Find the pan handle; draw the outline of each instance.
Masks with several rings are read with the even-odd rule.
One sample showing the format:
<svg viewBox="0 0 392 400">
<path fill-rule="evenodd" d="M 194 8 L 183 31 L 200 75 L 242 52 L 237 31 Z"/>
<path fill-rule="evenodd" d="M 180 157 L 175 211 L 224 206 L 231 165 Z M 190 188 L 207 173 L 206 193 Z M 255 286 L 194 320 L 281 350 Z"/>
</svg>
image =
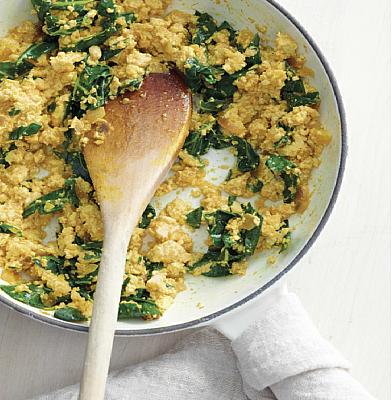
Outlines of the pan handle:
<svg viewBox="0 0 392 400">
<path fill-rule="evenodd" d="M 229 339 L 233 340 L 240 336 L 245 329 L 259 318 L 263 313 L 266 310 L 283 295 L 287 294 L 287 282 L 283 279 L 281 280 L 254 299 L 235 309 L 233 311 L 214 320 L 211 326 L 219 331 Z"/>
</svg>

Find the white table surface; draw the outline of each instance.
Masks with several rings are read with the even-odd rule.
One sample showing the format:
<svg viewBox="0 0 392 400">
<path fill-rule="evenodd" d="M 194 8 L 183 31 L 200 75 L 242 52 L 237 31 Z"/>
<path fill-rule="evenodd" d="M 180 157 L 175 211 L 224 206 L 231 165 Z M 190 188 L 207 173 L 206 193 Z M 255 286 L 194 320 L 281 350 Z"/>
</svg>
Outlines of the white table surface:
<svg viewBox="0 0 392 400">
<path fill-rule="evenodd" d="M 325 229 L 311 250 L 288 276 L 289 287 L 298 294 L 320 330 L 352 363 L 352 373 L 377 399 L 386 400 L 390 397 L 390 212 L 390 170 L 387 159 L 387 151 L 390 160 L 389 125 L 390 103 L 388 92 L 390 86 L 388 66 L 390 44 L 388 46 L 389 22 L 388 0 L 369 1 L 363 0 L 280 0 L 282 4 L 305 26 L 322 49 L 338 80 L 346 108 L 349 131 L 349 154 L 343 187 L 334 211 Z M 19 400 L 75 382 L 79 379 L 86 335 L 61 330 L 38 323 L 0 306 L 0 400 Z M 165 351 L 187 332 L 146 338 L 119 338 L 115 339 L 112 367 L 118 368 L 150 358 Z"/>
</svg>

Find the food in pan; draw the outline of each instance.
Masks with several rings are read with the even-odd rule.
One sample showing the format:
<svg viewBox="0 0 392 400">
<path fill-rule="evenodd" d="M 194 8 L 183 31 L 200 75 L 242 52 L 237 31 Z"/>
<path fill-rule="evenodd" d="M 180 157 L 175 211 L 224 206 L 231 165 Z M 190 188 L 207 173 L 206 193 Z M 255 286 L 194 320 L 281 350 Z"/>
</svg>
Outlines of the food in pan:
<svg viewBox="0 0 392 400">
<path fill-rule="evenodd" d="M 153 319 L 160 317 L 172 303 L 177 293 L 185 289 L 186 273 L 214 278 L 246 273 L 249 257 L 268 248 L 282 253 L 290 244 L 292 233 L 289 217 L 306 209 L 310 198 L 308 182 L 312 170 L 319 165 L 321 153 L 330 140 L 330 135 L 321 124 L 318 109 L 321 100 L 318 91 L 306 81 L 312 74 L 293 39 L 285 33 L 278 33 L 272 43 L 268 41 L 263 26 L 256 31 L 235 29 L 235 21 L 218 22 L 209 14 L 198 11 L 193 15 L 178 11 L 167 12 L 168 0 L 31 0 L 39 23 L 25 22 L 10 30 L 0 41 L 0 264 L 3 291 L 13 298 L 32 306 L 54 312 L 55 317 L 68 321 L 86 321 L 91 315 L 94 291 L 102 248 L 103 231 L 99 207 L 82 152 L 83 147 L 90 139 L 99 145 L 104 139 L 97 128 L 105 119 L 105 102 L 128 91 L 138 90 L 147 74 L 179 69 L 195 99 L 190 133 L 169 176 L 161 185 L 143 215 L 129 245 L 119 315 L 120 319 L 135 318 Z M 230 155 L 225 162 L 212 166 L 206 156 L 225 151 Z M 227 172 L 222 181 L 207 176 L 212 167 Z M 195 246 L 195 234 L 206 236 L 203 244 Z M 169 202 L 163 201 L 169 193 L 180 194 Z"/>
</svg>

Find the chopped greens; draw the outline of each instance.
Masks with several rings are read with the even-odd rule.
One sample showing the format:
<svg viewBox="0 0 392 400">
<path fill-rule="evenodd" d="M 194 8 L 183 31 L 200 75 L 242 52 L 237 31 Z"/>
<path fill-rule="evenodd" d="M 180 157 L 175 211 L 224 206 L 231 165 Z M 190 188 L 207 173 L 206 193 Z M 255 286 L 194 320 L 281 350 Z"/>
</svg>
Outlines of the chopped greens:
<svg viewBox="0 0 392 400">
<path fill-rule="evenodd" d="M 14 234 L 20 237 L 22 236 L 20 229 L 6 223 L 0 222 L 0 235 L 1 233 L 8 234 Z"/>
<path fill-rule="evenodd" d="M 90 183 L 92 183 L 92 181 L 82 152 L 74 151 L 72 152 L 65 152 L 63 157 L 65 162 L 71 165 L 74 177 L 80 177 L 86 181 Z"/>
<path fill-rule="evenodd" d="M 0 165 L 4 165 L 5 168 L 8 168 L 10 164 L 9 163 L 6 159 L 7 154 L 11 151 L 16 149 L 16 147 L 14 143 L 11 143 L 8 148 L 7 150 L 3 148 L 0 148 Z"/>
<path fill-rule="evenodd" d="M 278 175 L 283 179 L 284 183 L 283 197 L 285 203 L 290 203 L 294 201 L 297 192 L 298 186 L 298 176 L 295 172 L 295 164 L 294 164 L 284 156 L 274 155 L 270 155 L 266 162 L 267 167 L 274 173 Z"/>
<path fill-rule="evenodd" d="M 9 138 L 11 140 L 17 140 L 22 138 L 25 136 L 30 136 L 36 134 L 42 127 L 43 126 L 37 123 L 32 123 L 27 126 L 22 126 L 15 129 L 11 132 L 10 131 Z"/>
<path fill-rule="evenodd" d="M 62 308 L 56 309 L 54 313 L 54 317 L 66 321 L 73 322 L 86 321 L 87 319 L 79 310 L 73 307 L 68 306 Z"/>
<path fill-rule="evenodd" d="M 148 204 L 146 208 L 141 217 L 139 224 L 138 223 L 139 228 L 141 228 L 145 229 L 150 225 L 151 221 L 155 218 L 156 214 L 156 212 L 153 206 L 149 204 Z"/>
<path fill-rule="evenodd" d="M 31 203 L 24 209 L 23 214 L 23 218 L 26 218 L 31 215 L 38 211 L 39 214 L 50 214 L 55 212 L 60 211 L 64 208 L 65 204 L 69 203 L 75 207 L 79 205 L 79 200 L 76 194 L 75 189 L 75 180 L 72 178 L 70 178 L 65 181 L 64 187 L 49 193 L 39 198 Z"/>
<path fill-rule="evenodd" d="M 198 11 L 196 11 L 195 14 L 198 18 L 197 23 L 197 29 L 195 33 L 192 37 L 192 43 L 201 45 L 207 41 L 218 29 L 215 21 L 212 16 L 207 13 L 201 13 Z"/>
<path fill-rule="evenodd" d="M 286 72 L 287 78 L 285 84 L 281 90 L 281 98 L 287 102 L 287 107 L 290 112 L 294 107 L 308 105 L 314 105 L 319 103 L 320 99 L 319 92 L 316 91 L 312 92 L 306 92 L 305 86 L 302 79 L 297 75 L 295 70 L 286 61 Z"/>
<path fill-rule="evenodd" d="M 139 299 L 137 300 L 125 301 L 121 301 L 119 305 L 118 315 L 118 319 L 130 319 L 139 318 L 148 319 L 155 318 L 161 315 L 161 313 L 155 302 L 152 300 L 145 300 Z"/>
<path fill-rule="evenodd" d="M 244 139 L 237 137 L 235 137 L 232 142 L 237 151 L 237 169 L 242 172 L 246 172 L 254 170 L 258 167 L 260 161 L 260 157 L 251 145 L 251 144 Z"/>
<path fill-rule="evenodd" d="M 251 192 L 256 193 L 260 192 L 263 186 L 263 182 L 260 179 L 253 177 L 247 182 L 246 188 L 247 187 Z"/>
<path fill-rule="evenodd" d="M 195 58 L 191 58 L 186 61 L 184 66 L 185 70 L 185 74 L 186 82 L 188 86 L 191 90 L 195 92 L 199 92 L 206 84 L 213 84 L 217 82 L 217 75 L 219 71 L 218 69 L 210 66 L 201 64 L 201 62 Z"/>
<path fill-rule="evenodd" d="M 199 228 L 201 224 L 202 217 L 204 208 L 203 207 L 199 207 L 190 212 L 186 215 L 186 220 L 187 224 L 194 228 Z"/>
<path fill-rule="evenodd" d="M 282 242 L 280 251 L 278 252 L 280 253 L 286 250 L 291 242 L 292 236 L 290 231 L 285 234 L 285 235 Z M 285 228 L 289 228 L 289 222 L 287 219 L 283 221 L 283 224 L 281 228 L 279 229 L 281 230 Z"/>
<path fill-rule="evenodd" d="M 16 77 L 24 75 L 30 71 L 35 65 L 30 61 L 35 61 L 41 56 L 48 53 L 52 52 L 58 48 L 57 42 L 48 40 L 33 44 L 22 53 L 19 57 L 16 62 L 0 62 L 0 80 L 3 78 L 15 79 Z"/>
<path fill-rule="evenodd" d="M 285 132 L 285 133 L 279 140 L 274 143 L 274 147 L 277 148 L 283 147 L 287 145 L 292 143 L 293 139 L 292 137 L 292 133 L 294 129 L 285 125 L 282 123 L 278 123 L 278 127 L 283 129 Z"/>
<path fill-rule="evenodd" d="M 152 262 L 148 259 L 145 256 L 143 259 L 148 275 L 147 278 L 150 279 L 152 275 L 153 271 L 158 270 L 162 270 L 160 269 L 164 268 L 164 264 L 161 262 Z"/>
<path fill-rule="evenodd" d="M 109 93 L 109 87 L 113 77 L 108 66 L 101 64 L 91 66 L 87 65 L 76 81 L 68 107 L 68 115 L 80 117 L 88 110 L 92 110 L 101 107 L 107 102 Z"/>
<path fill-rule="evenodd" d="M 190 272 L 201 267 L 207 266 L 210 268 L 203 275 L 211 277 L 227 276 L 231 274 L 231 267 L 234 262 L 238 262 L 243 260 L 254 253 L 261 233 L 262 217 L 259 213 L 258 214 L 249 202 L 247 205 L 242 204 L 242 208 L 243 212 L 241 214 L 234 212 L 222 210 L 218 210 L 212 213 L 204 213 L 204 219 L 208 226 L 208 231 L 211 242 L 211 244 L 207 252 L 203 255 L 201 259 L 189 267 Z M 227 229 L 228 223 L 234 219 L 247 218 L 253 218 L 254 223 L 254 227 L 247 229 L 240 228 L 238 235 L 233 235 L 231 231 Z"/>
<path fill-rule="evenodd" d="M 210 148 L 221 149 L 226 148 L 231 146 L 235 148 L 237 152 L 237 169 L 242 172 L 246 172 L 251 171 L 257 168 L 260 162 L 260 157 L 251 144 L 244 139 L 234 136 L 224 136 L 221 132 L 219 126 L 216 124 L 213 126 L 206 127 L 205 125 L 199 128 L 198 130 L 190 132 L 184 144 L 184 148 L 190 155 L 198 157 L 198 156 L 206 154 Z"/>
<path fill-rule="evenodd" d="M 51 290 L 43 286 L 39 286 L 32 284 L 28 284 L 25 288 L 21 287 L 19 290 L 18 285 L 0 285 L 0 289 L 2 290 L 11 297 L 16 300 L 33 307 L 38 308 L 44 308 L 45 306 L 42 300 L 41 295 L 51 292 L 49 291 Z"/>
<path fill-rule="evenodd" d="M 8 111 L 8 115 L 11 116 L 15 116 L 19 114 L 20 114 L 21 110 L 14 107 L 12 108 Z"/>
<path fill-rule="evenodd" d="M 118 319 L 127 319 L 140 318 L 149 319 L 162 315 L 158 307 L 154 301 L 150 298 L 147 290 L 141 289 L 137 289 L 135 294 L 130 296 L 125 297 L 121 297 L 118 313 Z"/>
</svg>

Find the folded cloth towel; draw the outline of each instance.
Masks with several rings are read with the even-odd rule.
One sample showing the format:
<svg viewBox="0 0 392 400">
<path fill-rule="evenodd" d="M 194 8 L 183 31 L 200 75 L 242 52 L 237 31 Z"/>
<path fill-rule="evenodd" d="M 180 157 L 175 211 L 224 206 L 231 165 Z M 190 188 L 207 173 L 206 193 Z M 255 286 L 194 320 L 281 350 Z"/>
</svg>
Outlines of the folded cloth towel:
<svg viewBox="0 0 392 400">
<path fill-rule="evenodd" d="M 320 336 L 295 295 L 291 294 L 281 294 L 257 319 L 232 342 L 217 331 L 211 328 L 205 328 L 191 334 L 175 346 L 172 351 L 157 358 L 110 374 L 105 399 L 110 400 L 197 400 L 269 400 L 273 399 L 286 400 L 369 400 L 373 399 L 347 372 L 348 364 L 338 352 Z M 39 396 L 33 400 L 77 400 L 78 385 L 74 385 L 52 393 Z"/>
</svg>

